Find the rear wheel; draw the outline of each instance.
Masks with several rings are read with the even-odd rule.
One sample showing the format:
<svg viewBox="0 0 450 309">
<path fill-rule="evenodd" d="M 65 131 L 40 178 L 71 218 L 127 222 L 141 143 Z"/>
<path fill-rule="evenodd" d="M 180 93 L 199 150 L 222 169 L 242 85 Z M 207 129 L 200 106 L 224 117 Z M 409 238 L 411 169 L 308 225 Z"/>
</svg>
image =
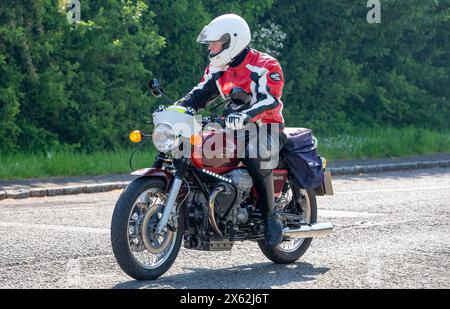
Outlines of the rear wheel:
<svg viewBox="0 0 450 309">
<path fill-rule="evenodd" d="M 288 183 L 288 189 L 283 194 L 277 202 L 277 204 L 284 204 L 278 210 L 280 214 L 280 218 L 283 224 L 283 228 L 285 228 L 289 225 L 290 218 L 289 214 L 292 214 L 296 219 L 300 218 L 300 224 L 312 224 L 317 222 L 317 205 L 315 193 L 311 190 L 300 189 L 297 185 Z M 311 244 L 312 238 L 296 238 L 284 240 L 282 243 L 275 246 L 268 246 L 263 239 L 258 241 L 258 245 L 265 256 L 272 261 L 279 264 L 292 263 L 298 260 L 306 251 Z M 284 198 L 284 203 L 279 200 Z"/>
</svg>

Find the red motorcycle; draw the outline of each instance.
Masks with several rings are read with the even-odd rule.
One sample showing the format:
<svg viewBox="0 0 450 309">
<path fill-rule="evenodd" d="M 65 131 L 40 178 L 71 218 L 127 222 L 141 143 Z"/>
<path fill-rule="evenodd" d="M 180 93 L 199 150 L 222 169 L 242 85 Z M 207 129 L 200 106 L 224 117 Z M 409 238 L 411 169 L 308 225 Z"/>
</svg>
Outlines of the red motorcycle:
<svg viewBox="0 0 450 309">
<path fill-rule="evenodd" d="M 313 238 L 329 234 L 333 228 L 331 223 L 317 223 L 317 205 L 316 196 L 333 194 L 331 179 L 331 174 L 325 170 L 325 159 L 318 157 L 324 177 L 316 188 L 304 188 L 296 178 L 284 155 L 279 160 L 278 166 L 273 170 L 276 205 L 279 217 L 283 225 L 283 242 L 275 246 L 266 245 L 264 239 L 264 226 L 261 211 L 256 207 L 258 198 L 252 179 L 242 162 L 237 157 L 220 155 L 210 158 L 203 156 L 202 150 L 206 143 L 219 140 L 230 144 L 230 139 L 221 119 L 213 114 L 196 122 L 193 111 L 177 106 L 158 109 L 153 115 L 154 123 L 152 141 L 159 152 L 152 167 L 135 171 L 131 174 L 137 176 L 124 190 L 117 201 L 112 218 L 111 237 L 113 252 L 118 263 L 125 273 L 138 280 L 153 280 L 164 274 L 174 262 L 182 244 L 188 249 L 211 251 L 224 251 L 231 250 L 235 241 L 256 241 L 264 255 L 275 263 L 291 263 L 296 261 L 306 252 Z M 150 87 L 155 96 L 165 96 L 157 80 L 152 80 Z M 134 130 L 129 136 L 132 141 L 138 142 L 148 135 Z M 289 128 L 290 132 L 308 132 L 301 129 Z M 179 145 L 190 146 L 188 152 Z M 235 138 L 231 138 L 231 144 L 238 142 Z M 195 131 L 196 126 L 201 128 Z"/>
</svg>

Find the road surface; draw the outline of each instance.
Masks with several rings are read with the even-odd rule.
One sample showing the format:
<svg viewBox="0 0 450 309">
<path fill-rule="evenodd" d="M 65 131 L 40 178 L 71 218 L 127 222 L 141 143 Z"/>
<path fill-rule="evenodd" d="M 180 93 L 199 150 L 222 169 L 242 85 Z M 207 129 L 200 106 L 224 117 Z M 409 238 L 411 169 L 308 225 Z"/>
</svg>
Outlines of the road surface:
<svg viewBox="0 0 450 309">
<path fill-rule="evenodd" d="M 450 288 L 450 169 L 431 169 L 357 176 L 335 177 L 334 182 L 335 196 L 318 197 L 319 221 L 330 221 L 336 226 L 332 235 L 314 240 L 305 255 L 297 263 L 289 265 L 276 265 L 267 260 L 254 242 L 236 243 L 231 252 L 212 252 L 192 251 L 182 248 L 176 262 L 164 276 L 154 281 L 137 282 L 123 273 L 115 261 L 110 244 L 110 222 L 114 205 L 121 191 L 93 194 L 87 194 L 0 201 L 0 288 L 283 288 L 287 289 L 322 288 Z"/>
</svg>

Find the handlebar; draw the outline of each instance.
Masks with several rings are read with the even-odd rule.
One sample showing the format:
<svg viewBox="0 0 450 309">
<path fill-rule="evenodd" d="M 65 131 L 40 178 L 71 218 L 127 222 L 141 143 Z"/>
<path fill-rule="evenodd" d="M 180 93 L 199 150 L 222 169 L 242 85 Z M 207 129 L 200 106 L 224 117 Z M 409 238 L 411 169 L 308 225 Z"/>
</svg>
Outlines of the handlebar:
<svg viewBox="0 0 450 309">
<path fill-rule="evenodd" d="M 205 117 L 207 118 L 203 118 L 202 125 L 204 126 L 210 123 L 215 123 L 219 125 L 220 125 L 223 130 L 230 130 L 232 129 L 228 129 L 225 123 L 225 118 L 223 117 L 216 117 L 211 120 L 211 117 Z M 251 122 L 250 119 L 249 119 L 244 122 L 244 127 L 250 123 Z"/>
<path fill-rule="evenodd" d="M 205 117 L 207 118 L 203 118 L 202 124 L 205 125 L 209 123 L 215 123 L 219 124 L 224 130 L 226 128 L 225 119 L 224 117 L 214 117 L 212 121 L 210 117 Z M 249 119 L 244 122 L 244 126 L 248 125 L 251 122 L 250 119 Z"/>
<path fill-rule="evenodd" d="M 225 119 L 222 117 L 216 117 L 214 120 L 215 123 L 217 123 L 223 127 L 221 128 L 226 128 Z"/>
<path fill-rule="evenodd" d="M 208 117 L 203 117 L 202 121 L 202 125 L 204 126 L 211 123 L 215 123 L 219 124 L 222 128 L 226 128 L 225 121 L 224 117 L 214 117 L 210 116 Z"/>
</svg>

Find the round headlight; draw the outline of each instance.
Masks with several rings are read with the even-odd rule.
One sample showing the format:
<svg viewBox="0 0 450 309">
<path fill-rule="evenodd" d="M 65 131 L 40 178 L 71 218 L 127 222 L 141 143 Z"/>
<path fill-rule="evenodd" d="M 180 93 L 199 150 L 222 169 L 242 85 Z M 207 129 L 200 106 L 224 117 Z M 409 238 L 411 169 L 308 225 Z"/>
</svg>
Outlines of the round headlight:
<svg viewBox="0 0 450 309">
<path fill-rule="evenodd" d="M 179 139 L 175 134 L 173 130 L 171 125 L 167 123 L 159 123 L 155 128 L 152 135 L 152 139 L 155 146 L 158 151 L 163 152 L 168 152 L 175 148 L 179 143 Z"/>
</svg>

